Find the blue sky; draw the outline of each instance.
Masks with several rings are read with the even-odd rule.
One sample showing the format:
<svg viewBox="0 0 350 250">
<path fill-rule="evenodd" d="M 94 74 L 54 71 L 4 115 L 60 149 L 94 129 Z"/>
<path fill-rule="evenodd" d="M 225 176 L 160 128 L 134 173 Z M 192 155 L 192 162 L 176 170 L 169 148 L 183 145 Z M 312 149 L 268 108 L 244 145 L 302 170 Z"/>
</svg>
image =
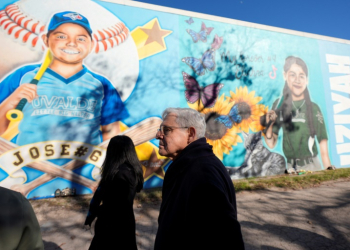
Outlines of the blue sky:
<svg viewBox="0 0 350 250">
<path fill-rule="evenodd" d="M 216 0 L 212 1 L 188 0 L 139 0 L 139 2 L 143 2 L 158 5 L 218 16 L 256 23 L 316 34 L 345 39 L 350 40 L 350 0 L 295 0 L 291 1 L 283 0 Z"/>
</svg>

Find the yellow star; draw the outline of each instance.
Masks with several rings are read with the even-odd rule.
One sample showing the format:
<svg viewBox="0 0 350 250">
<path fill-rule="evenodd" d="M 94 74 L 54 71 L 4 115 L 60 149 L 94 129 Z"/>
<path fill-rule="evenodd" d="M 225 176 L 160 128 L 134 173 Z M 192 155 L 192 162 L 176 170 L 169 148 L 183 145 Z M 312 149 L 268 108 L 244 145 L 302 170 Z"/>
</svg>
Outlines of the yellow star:
<svg viewBox="0 0 350 250">
<path fill-rule="evenodd" d="M 141 60 L 150 56 L 154 55 L 163 51 L 167 49 L 166 44 L 164 38 L 173 32 L 170 30 L 166 30 L 161 28 L 159 22 L 157 18 L 155 18 L 150 21 L 141 27 L 137 27 L 130 33 L 133 39 L 138 50 L 139 59 Z"/>
<path fill-rule="evenodd" d="M 139 28 L 148 35 L 148 37 L 144 45 L 144 46 L 153 42 L 158 42 L 156 43 L 160 44 L 164 49 L 165 47 L 164 37 L 165 37 L 171 33 L 173 33 L 170 31 L 161 29 L 157 18 L 155 20 L 151 29 L 145 28 Z"/>
<path fill-rule="evenodd" d="M 164 179 L 165 172 L 164 170 L 164 166 L 170 161 L 167 159 L 159 159 L 154 149 L 149 159 L 144 161 L 141 161 L 142 169 L 143 167 L 144 177 L 144 181 L 146 181 L 154 175 L 162 179 Z"/>
</svg>

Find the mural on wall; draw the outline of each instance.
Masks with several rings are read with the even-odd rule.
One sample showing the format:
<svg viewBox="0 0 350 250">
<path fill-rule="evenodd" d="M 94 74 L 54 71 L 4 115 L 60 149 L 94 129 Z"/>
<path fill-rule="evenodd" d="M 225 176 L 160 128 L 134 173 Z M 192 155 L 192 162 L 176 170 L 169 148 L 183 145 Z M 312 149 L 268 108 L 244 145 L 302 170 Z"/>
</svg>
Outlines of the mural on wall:
<svg viewBox="0 0 350 250">
<path fill-rule="evenodd" d="M 115 135 L 123 133 L 131 137 L 135 143 L 138 156 L 143 168 L 146 188 L 161 186 L 166 171 L 171 161 L 159 155 L 155 133 L 160 124 L 162 111 L 168 107 L 189 107 L 203 114 L 207 123 L 206 138 L 218 158 L 222 160 L 233 179 L 289 173 L 302 170 L 322 170 L 333 164 L 339 167 L 350 167 L 348 122 L 349 114 L 349 92 L 350 45 L 331 42 L 203 19 L 101 1 L 83 0 L 6 0 L 0 7 L 1 56 L 0 63 L 0 185 L 22 192 L 27 198 L 46 197 L 91 193 L 96 188 L 109 139 Z"/>
</svg>

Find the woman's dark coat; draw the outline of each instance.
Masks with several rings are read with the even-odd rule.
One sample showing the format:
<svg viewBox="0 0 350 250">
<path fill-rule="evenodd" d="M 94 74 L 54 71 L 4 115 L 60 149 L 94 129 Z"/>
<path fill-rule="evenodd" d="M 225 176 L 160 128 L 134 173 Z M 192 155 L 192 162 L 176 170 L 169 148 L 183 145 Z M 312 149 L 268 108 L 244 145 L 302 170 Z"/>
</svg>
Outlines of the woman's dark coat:
<svg viewBox="0 0 350 250">
<path fill-rule="evenodd" d="M 133 169 L 124 164 L 119 167 L 119 170 L 112 182 L 107 185 L 100 185 L 91 201 L 88 215 L 85 224 L 91 224 L 91 223 L 97 214 L 97 219 L 95 227 L 95 235 L 89 249 L 127 249 L 133 250 L 137 249 L 135 233 L 135 219 L 133 209 L 133 202 L 136 192 L 136 178 Z M 100 206 L 101 200 L 103 204 Z"/>
<path fill-rule="evenodd" d="M 188 145 L 178 156 L 170 166 L 165 175 L 163 187 L 163 197 L 158 221 L 159 225 L 155 243 L 155 250 L 165 250 L 206 249 L 219 250 L 228 249 L 232 250 L 237 249 L 244 249 L 244 245 L 239 222 L 237 220 L 237 214 L 235 192 L 232 182 L 222 162 L 213 154 L 212 147 L 206 143 L 205 138 L 201 138 Z"/>
</svg>

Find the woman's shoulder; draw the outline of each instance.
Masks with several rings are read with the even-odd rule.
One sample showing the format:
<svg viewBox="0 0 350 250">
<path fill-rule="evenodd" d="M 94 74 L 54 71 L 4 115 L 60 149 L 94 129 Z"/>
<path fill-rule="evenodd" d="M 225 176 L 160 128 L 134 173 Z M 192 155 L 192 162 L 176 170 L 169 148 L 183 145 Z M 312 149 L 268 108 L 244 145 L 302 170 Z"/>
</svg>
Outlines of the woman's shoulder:
<svg viewBox="0 0 350 250">
<path fill-rule="evenodd" d="M 135 176 L 134 171 L 132 167 L 133 166 L 131 166 L 127 164 L 122 164 L 121 166 L 120 164 L 119 170 L 116 176 L 117 178 L 126 179 L 135 179 Z"/>
</svg>

